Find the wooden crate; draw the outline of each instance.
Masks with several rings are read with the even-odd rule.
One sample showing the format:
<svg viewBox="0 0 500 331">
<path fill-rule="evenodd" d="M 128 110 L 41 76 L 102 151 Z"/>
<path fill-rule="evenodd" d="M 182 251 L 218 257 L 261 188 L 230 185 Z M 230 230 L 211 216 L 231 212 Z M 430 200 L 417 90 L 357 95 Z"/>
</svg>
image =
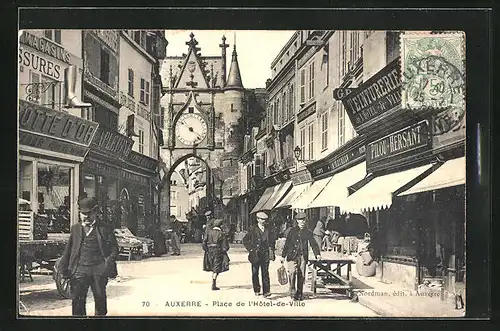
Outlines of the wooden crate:
<svg viewBox="0 0 500 331">
<path fill-rule="evenodd" d="M 33 212 L 29 211 L 18 211 L 18 226 L 19 240 L 33 240 L 34 224 L 34 217 Z"/>
</svg>

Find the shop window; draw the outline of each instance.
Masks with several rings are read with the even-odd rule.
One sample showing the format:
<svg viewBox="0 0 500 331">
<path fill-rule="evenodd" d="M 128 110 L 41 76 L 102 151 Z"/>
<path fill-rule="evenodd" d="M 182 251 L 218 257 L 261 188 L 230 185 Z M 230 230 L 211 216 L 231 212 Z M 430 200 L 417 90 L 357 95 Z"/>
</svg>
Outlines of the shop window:
<svg viewBox="0 0 500 331">
<path fill-rule="evenodd" d="M 22 210 L 33 210 L 32 204 L 34 199 L 33 194 L 33 163 L 29 161 L 23 160 L 19 160 L 19 194 L 18 198 L 25 200 L 19 202 L 19 208 Z"/>
<path fill-rule="evenodd" d="M 37 169 L 38 175 L 37 191 L 38 195 L 38 211 L 39 217 L 46 218 L 48 222 L 48 233 L 69 233 L 70 227 L 70 211 L 71 207 L 70 200 L 72 170 L 68 167 L 57 165 L 38 163 Z"/>
<path fill-rule="evenodd" d="M 108 85 L 110 85 L 110 56 L 108 52 L 102 48 L 101 49 L 101 53 L 100 80 Z"/>
<path fill-rule="evenodd" d="M 134 97 L 134 72 L 132 69 L 128 69 L 128 95 L 131 95 L 129 96 Z"/>
</svg>

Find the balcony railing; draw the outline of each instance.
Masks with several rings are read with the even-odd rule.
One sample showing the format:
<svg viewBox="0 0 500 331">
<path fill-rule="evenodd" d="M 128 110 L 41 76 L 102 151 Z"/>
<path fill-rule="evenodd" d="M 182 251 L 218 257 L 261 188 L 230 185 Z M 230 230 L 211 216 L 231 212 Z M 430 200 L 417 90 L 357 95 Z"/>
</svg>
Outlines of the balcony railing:
<svg viewBox="0 0 500 331">
<path fill-rule="evenodd" d="M 50 108 L 57 110 L 62 110 L 63 104 L 62 82 L 58 81 L 51 82 L 47 82 L 26 84 L 20 84 L 19 99 L 28 101 Z"/>
</svg>

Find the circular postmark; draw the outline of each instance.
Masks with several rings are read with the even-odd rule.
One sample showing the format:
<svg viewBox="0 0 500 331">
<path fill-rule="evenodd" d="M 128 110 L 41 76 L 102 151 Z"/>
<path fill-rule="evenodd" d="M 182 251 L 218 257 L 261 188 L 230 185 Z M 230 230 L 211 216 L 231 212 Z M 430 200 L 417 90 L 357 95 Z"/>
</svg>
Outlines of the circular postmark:
<svg viewBox="0 0 500 331">
<path fill-rule="evenodd" d="M 434 111 L 433 125 L 434 129 L 432 134 L 439 135 L 461 127 L 465 117 L 464 91 L 465 83 L 462 67 L 463 67 L 461 57 L 455 46 L 446 40 L 436 37 L 425 37 L 408 43 L 404 56 L 403 79 L 403 106 L 417 114 L 429 111 Z"/>
</svg>

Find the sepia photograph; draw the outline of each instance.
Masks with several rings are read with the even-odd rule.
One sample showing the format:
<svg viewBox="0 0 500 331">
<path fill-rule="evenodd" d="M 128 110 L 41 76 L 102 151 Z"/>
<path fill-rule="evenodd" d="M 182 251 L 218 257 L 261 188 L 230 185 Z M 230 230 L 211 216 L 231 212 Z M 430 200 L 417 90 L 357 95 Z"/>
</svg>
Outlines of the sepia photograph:
<svg viewBox="0 0 500 331">
<path fill-rule="evenodd" d="M 158 317 L 447 317 L 465 317 L 466 289 L 466 35 L 463 31 L 397 30 L 270 30 L 20 29 L 18 35 L 17 317 L 153 316 Z"/>
</svg>

